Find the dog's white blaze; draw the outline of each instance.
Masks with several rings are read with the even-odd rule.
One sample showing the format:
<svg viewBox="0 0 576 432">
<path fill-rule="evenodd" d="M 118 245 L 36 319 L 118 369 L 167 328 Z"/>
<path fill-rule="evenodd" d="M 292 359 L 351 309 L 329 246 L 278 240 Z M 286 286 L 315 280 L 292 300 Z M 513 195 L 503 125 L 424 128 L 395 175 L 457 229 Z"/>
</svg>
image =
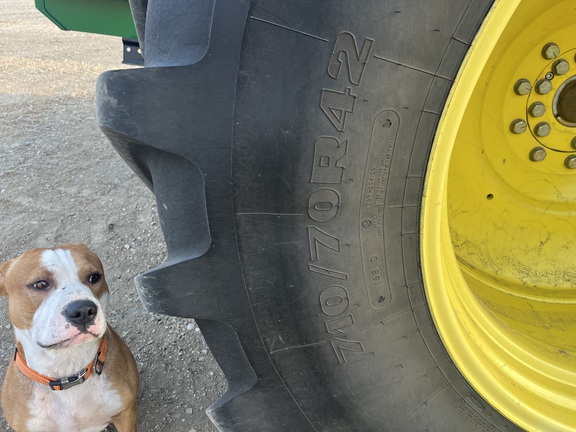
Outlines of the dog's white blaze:
<svg viewBox="0 0 576 432">
<path fill-rule="evenodd" d="M 99 308 L 92 329 L 98 336 L 102 336 L 106 329 L 105 319 L 103 306 L 88 287 L 81 282 L 78 276 L 78 269 L 69 250 L 58 249 L 44 251 L 41 256 L 42 265 L 52 274 L 55 286 L 50 287 L 50 292 L 46 299 L 35 313 L 31 329 L 31 335 L 35 342 L 44 346 L 49 346 L 66 340 L 78 334 L 78 330 L 68 322 L 63 313 L 66 306 L 75 300 L 92 300 Z M 103 299 L 106 304 L 108 297 Z"/>
<path fill-rule="evenodd" d="M 66 279 L 76 280 L 79 284 L 78 275 L 78 269 L 70 251 L 62 249 L 57 249 L 55 250 L 45 250 L 41 256 L 41 260 L 44 267 L 53 274 L 55 278 L 63 283 Z"/>
</svg>

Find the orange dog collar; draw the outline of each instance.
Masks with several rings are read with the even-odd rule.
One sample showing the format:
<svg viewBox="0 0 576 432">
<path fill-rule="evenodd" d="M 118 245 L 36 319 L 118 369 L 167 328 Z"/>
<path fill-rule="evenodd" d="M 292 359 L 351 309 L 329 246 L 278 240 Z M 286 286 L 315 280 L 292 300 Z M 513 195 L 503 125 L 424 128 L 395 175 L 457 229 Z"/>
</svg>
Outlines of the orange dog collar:
<svg viewBox="0 0 576 432">
<path fill-rule="evenodd" d="M 80 384 L 87 380 L 94 371 L 98 375 L 102 374 L 108 348 L 108 340 L 106 333 L 102 339 L 96 358 L 84 369 L 72 376 L 61 378 L 54 378 L 43 375 L 30 368 L 22 357 L 17 347 L 15 351 L 14 360 L 20 371 L 29 378 L 39 383 L 50 386 L 51 389 L 56 391 L 65 390 Z"/>
</svg>

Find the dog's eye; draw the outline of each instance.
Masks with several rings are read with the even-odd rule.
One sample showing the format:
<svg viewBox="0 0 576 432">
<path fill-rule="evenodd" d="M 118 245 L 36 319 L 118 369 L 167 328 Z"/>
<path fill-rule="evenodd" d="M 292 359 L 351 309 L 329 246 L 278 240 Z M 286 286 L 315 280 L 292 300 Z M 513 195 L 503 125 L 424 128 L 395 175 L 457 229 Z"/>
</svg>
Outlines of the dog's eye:
<svg viewBox="0 0 576 432">
<path fill-rule="evenodd" d="M 49 282 L 48 282 L 44 280 L 40 280 L 32 284 L 32 287 L 37 290 L 44 290 L 48 289 L 50 285 Z"/>
<path fill-rule="evenodd" d="M 101 276 L 102 277 L 99 273 L 93 273 L 88 276 L 88 282 L 92 284 L 94 284 L 101 280 Z"/>
</svg>

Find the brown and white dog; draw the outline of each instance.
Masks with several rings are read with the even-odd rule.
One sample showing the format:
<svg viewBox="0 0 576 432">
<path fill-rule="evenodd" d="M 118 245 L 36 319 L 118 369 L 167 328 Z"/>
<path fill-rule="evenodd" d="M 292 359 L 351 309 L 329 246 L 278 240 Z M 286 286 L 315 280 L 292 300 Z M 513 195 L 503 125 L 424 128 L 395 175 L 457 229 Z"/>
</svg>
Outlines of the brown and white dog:
<svg viewBox="0 0 576 432">
<path fill-rule="evenodd" d="M 16 353 L 8 368 L 3 384 L 1 399 L 3 411 L 9 425 L 16 431 L 33 431 L 100 432 L 112 423 L 119 432 L 136 431 L 136 404 L 139 382 L 136 364 L 130 350 L 106 321 L 105 314 L 109 296 L 108 288 L 100 259 L 83 244 L 73 244 L 51 249 L 34 249 L 0 265 L 0 294 L 8 297 L 9 317 L 15 331 Z"/>
</svg>

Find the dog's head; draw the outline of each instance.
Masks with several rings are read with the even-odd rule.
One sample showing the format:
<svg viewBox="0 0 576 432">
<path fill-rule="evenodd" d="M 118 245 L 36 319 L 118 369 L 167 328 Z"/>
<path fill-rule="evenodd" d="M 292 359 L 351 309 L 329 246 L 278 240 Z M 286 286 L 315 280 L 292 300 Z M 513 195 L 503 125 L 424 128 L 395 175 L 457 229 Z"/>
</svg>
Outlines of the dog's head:
<svg viewBox="0 0 576 432">
<path fill-rule="evenodd" d="M 103 267 L 98 257 L 83 244 L 71 244 L 52 249 L 34 249 L 26 252 L 18 257 L 0 265 L 0 294 L 8 297 L 10 319 L 17 331 L 23 331 L 39 346 L 45 348 L 62 348 L 78 345 L 102 337 L 106 330 L 105 308 L 108 302 L 108 288 L 104 276 Z"/>
</svg>

